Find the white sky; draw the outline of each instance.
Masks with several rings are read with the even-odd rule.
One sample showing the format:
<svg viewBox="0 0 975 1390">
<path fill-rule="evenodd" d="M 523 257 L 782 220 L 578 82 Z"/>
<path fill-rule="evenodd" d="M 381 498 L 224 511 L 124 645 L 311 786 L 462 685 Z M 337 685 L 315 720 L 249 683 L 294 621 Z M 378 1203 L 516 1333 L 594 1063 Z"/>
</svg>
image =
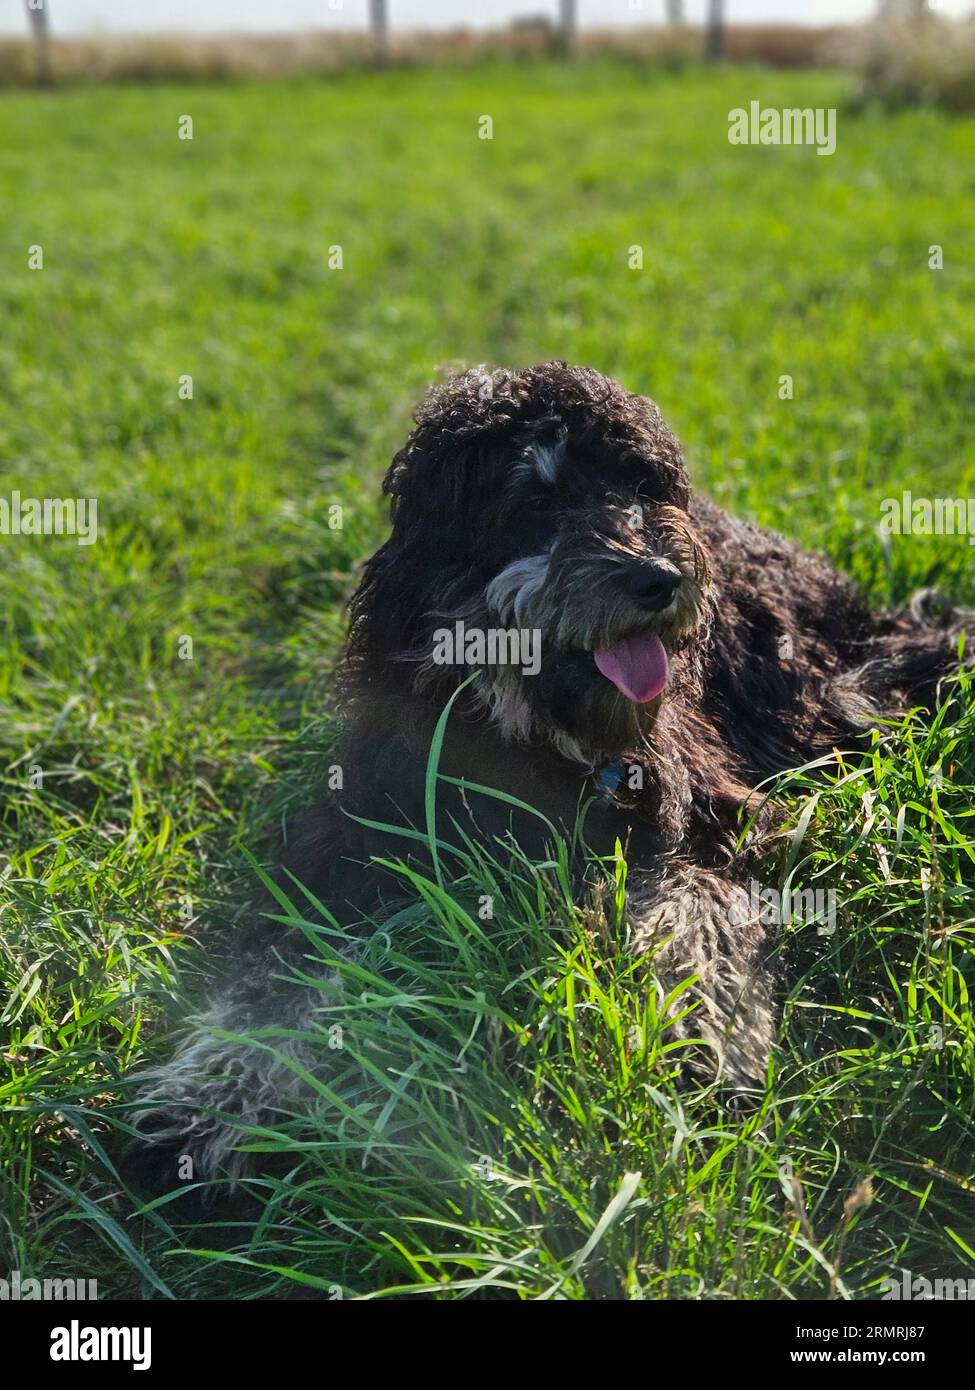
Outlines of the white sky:
<svg viewBox="0 0 975 1390">
<path fill-rule="evenodd" d="M 47 0 L 53 32 L 63 34 L 102 32 L 218 31 L 223 30 L 269 32 L 313 28 L 365 28 L 368 11 L 367 0 L 114 0 Z M 461 26 L 476 28 L 505 25 L 513 16 L 558 12 L 558 0 L 387 0 L 392 26 L 410 29 Z M 767 21 L 810 23 L 856 21 L 871 17 L 877 0 L 725 0 L 730 22 Z M 664 15 L 665 0 L 578 0 L 580 23 L 585 26 L 658 23 Z M 0 0 L 0 33 L 26 33 L 25 0 Z M 936 7 L 946 14 L 970 14 L 975 0 L 940 0 Z M 690 21 L 702 20 L 707 0 L 684 0 Z"/>
</svg>

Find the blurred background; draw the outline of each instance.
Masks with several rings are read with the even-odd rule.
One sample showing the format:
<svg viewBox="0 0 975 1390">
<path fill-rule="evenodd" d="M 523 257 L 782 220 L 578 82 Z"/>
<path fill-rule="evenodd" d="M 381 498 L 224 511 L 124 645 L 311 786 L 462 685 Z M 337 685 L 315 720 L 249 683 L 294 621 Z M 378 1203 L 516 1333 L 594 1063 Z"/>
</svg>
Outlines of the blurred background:
<svg viewBox="0 0 975 1390">
<path fill-rule="evenodd" d="M 148 0 L 122 7 L 99 0 L 6 0 L 0 7 L 0 82 L 51 81 L 58 77 L 222 75 L 297 70 L 320 70 L 362 61 L 459 60 L 499 51 L 539 54 L 551 49 L 693 56 L 703 48 L 709 57 L 767 61 L 794 66 L 833 60 L 873 63 L 894 31 L 926 26 L 908 45 L 925 51 L 924 70 L 937 66 L 930 49 L 948 50 L 945 25 L 932 29 L 931 21 L 963 20 L 972 14 L 971 0 L 700 0 L 422 0 L 281 0 L 272 6 L 257 0 Z M 873 29 L 870 43 L 851 31 Z"/>
<path fill-rule="evenodd" d="M 144 0 L 138 5 L 119 6 L 104 0 L 51 0 L 45 7 L 53 12 L 59 32 L 70 34 L 168 31 L 175 29 L 202 32 L 209 30 L 286 31 L 298 28 L 351 30 L 367 28 L 377 10 L 385 9 L 392 27 L 409 30 L 465 27 L 480 30 L 570 8 L 583 28 L 638 26 L 665 20 L 702 25 L 713 7 L 709 0 L 579 0 L 567 7 L 558 0 L 423 0 L 317 0 L 213 0 Z M 731 22 L 784 22 L 805 25 L 866 22 L 879 14 L 889 16 L 897 11 L 906 16 L 923 8 L 956 18 L 971 10 L 970 0 L 927 0 L 920 6 L 913 0 L 763 0 L 725 0 Z M 17 3 L 8 1 L 0 18 L 0 30 L 13 33 L 24 27 L 16 15 Z"/>
</svg>

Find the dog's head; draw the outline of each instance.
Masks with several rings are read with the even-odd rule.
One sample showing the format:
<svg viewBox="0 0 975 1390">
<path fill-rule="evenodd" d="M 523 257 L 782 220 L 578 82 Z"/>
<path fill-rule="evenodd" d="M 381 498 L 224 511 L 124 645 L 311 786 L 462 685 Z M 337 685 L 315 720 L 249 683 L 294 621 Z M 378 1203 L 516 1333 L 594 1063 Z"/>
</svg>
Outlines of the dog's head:
<svg viewBox="0 0 975 1390">
<path fill-rule="evenodd" d="M 370 561 L 352 608 L 351 657 L 368 676 L 395 659 L 414 664 L 400 675 L 446 696 L 475 666 L 481 669 L 472 689 L 505 736 L 514 740 L 550 739 L 568 755 L 587 762 L 637 746 L 680 674 L 706 615 L 710 577 L 705 552 L 688 515 L 689 485 L 679 445 L 663 424 L 656 406 L 594 371 L 553 362 L 517 373 L 472 371 L 432 390 L 418 410 L 416 428 L 388 471 L 383 490 L 392 497 L 392 537 Z"/>
</svg>

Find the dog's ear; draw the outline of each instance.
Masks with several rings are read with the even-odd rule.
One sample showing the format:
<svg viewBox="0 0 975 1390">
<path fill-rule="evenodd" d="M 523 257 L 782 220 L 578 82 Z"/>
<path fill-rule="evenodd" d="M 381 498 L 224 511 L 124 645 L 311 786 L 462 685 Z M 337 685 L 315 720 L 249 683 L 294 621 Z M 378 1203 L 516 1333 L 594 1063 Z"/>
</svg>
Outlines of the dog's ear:
<svg viewBox="0 0 975 1390">
<path fill-rule="evenodd" d="M 393 525 L 410 527 L 432 513 L 441 520 L 472 514 L 472 488 L 490 487 L 499 459 L 514 447 L 519 422 L 512 406 L 511 385 L 516 375 L 504 370 L 492 371 L 478 368 L 430 387 L 414 414 L 414 428 L 402 449 L 395 455 L 383 483 L 383 493 L 390 498 Z"/>
<path fill-rule="evenodd" d="M 428 644 L 428 634 L 436 612 L 469 574 L 471 563 L 471 518 L 478 510 L 466 497 L 476 463 L 471 446 L 456 446 L 431 422 L 417 428 L 395 457 L 384 482 L 384 493 L 391 498 L 392 529 L 387 540 L 366 563 L 358 589 L 351 599 L 348 653 L 354 664 L 377 669 L 398 658 L 413 657 Z"/>
<path fill-rule="evenodd" d="M 454 377 L 432 388 L 417 407 L 414 427 L 404 446 L 395 454 L 382 486 L 390 500 L 392 531 L 387 541 L 366 563 L 361 584 L 350 605 L 349 655 L 363 663 L 411 653 L 424 644 L 433 613 L 469 581 L 475 523 L 487 513 L 504 461 L 516 448 L 517 418 L 511 407 L 510 385 L 513 373 L 478 370 Z M 499 401 L 499 397 L 510 400 L 507 410 Z"/>
<path fill-rule="evenodd" d="M 383 494 L 390 498 L 393 530 L 407 532 L 422 525 L 446 527 L 471 514 L 470 497 L 471 485 L 482 475 L 477 466 L 484 451 L 468 442 L 453 439 L 432 420 L 417 427 L 404 447 L 395 456 L 383 482 Z"/>
</svg>

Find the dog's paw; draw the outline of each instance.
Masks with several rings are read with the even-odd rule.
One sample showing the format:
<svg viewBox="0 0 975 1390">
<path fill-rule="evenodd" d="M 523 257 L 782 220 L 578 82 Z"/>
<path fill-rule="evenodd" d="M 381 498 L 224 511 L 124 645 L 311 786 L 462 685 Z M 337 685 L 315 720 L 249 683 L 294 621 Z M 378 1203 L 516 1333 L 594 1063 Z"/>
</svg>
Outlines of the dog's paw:
<svg viewBox="0 0 975 1390">
<path fill-rule="evenodd" d="M 137 1133 L 121 1158 L 122 1177 L 138 1192 L 159 1196 L 179 1191 L 196 1193 L 194 1200 L 205 1205 L 223 1204 L 228 1197 L 237 1202 L 246 1180 L 269 1172 L 275 1158 L 248 1150 L 258 1132 L 264 1134 L 283 1122 L 290 1123 L 306 1102 L 304 1076 L 321 1064 L 322 1049 L 317 1035 L 299 1033 L 296 1026 L 283 1037 L 280 1029 L 266 1039 L 257 1032 L 249 1035 L 244 1021 L 226 1005 L 213 1008 L 170 1061 L 140 1076 L 131 1122 Z M 305 1016 L 288 1020 L 294 1025 L 308 1026 Z"/>
<path fill-rule="evenodd" d="M 167 1064 L 142 1076 L 131 1121 L 136 1133 L 119 1159 L 121 1175 L 136 1190 L 154 1197 L 176 1192 L 196 1193 L 195 1201 L 213 1203 L 256 1172 L 254 1157 L 243 1148 L 252 1136 L 253 1126 L 272 1120 L 267 1097 L 272 1090 L 282 1095 L 286 1089 L 285 1078 L 279 1075 L 273 1056 L 262 1049 L 246 1047 L 200 1032 Z"/>
<path fill-rule="evenodd" d="M 179 1199 L 166 1204 L 177 1215 L 192 1215 L 242 1199 L 241 1183 L 256 1172 L 253 1157 L 239 1147 L 249 1138 L 243 1128 L 230 1117 L 205 1112 L 185 1103 L 167 1102 L 144 1108 L 134 1116 L 135 1135 L 120 1154 L 117 1164 L 122 1181 L 138 1196 L 151 1199 L 179 1193 Z"/>
</svg>

